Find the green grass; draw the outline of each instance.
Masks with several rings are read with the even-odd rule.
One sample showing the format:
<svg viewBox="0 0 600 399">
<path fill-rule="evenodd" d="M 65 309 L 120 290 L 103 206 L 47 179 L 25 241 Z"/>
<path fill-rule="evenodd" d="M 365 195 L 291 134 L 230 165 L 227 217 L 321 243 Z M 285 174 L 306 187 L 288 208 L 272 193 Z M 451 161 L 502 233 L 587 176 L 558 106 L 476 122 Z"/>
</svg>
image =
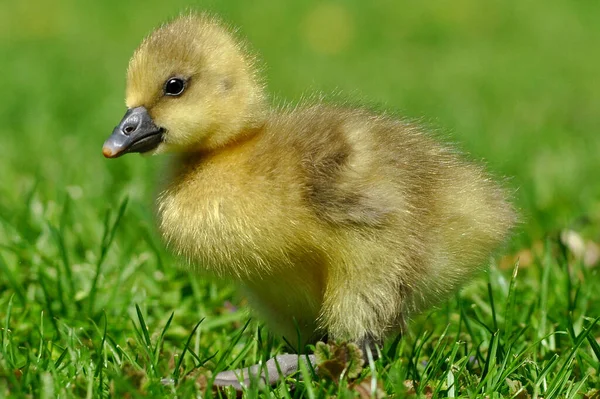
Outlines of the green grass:
<svg viewBox="0 0 600 399">
<path fill-rule="evenodd" d="M 250 387 L 247 397 L 348 397 L 374 387 L 399 397 L 504 397 L 571 398 L 598 397 L 600 364 L 600 280 L 597 267 L 588 267 L 559 238 L 561 230 L 573 230 L 588 240 L 600 242 L 600 139 L 597 131 L 600 124 L 600 23 L 600 3 L 593 1 L 519 1 L 341 2 L 329 7 L 317 2 L 203 2 L 146 0 L 143 5 L 113 1 L 91 3 L 32 0 L 0 5 L 0 69 L 4 78 L 0 106 L 0 397 L 195 397 L 209 372 L 254 363 L 284 349 L 281 341 L 246 313 L 244 301 L 226 281 L 209 281 L 180 269 L 181 262 L 165 252 L 152 224 L 154 177 L 161 160 L 132 156 L 110 162 L 101 158 L 101 144 L 122 115 L 125 69 L 132 50 L 153 27 L 186 8 L 214 10 L 238 27 L 262 58 L 275 104 L 317 92 L 343 92 L 343 97 L 375 105 L 436 128 L 476 159 L 484 158 L 495 175 L 509 176 L 523 221 L 510 244 L 489 270 L 449 301 L 411 321 L 407 335 L 382 347 L 382 358 L 367 366 L 358 381 L 325 382 L 303 369 L 304 382 L 276 387 L 271 391 Z M 516 275 L 516 253 L 523 255 Z M 314 38 L 330 37 L 326 45 Z"/>
</svg>

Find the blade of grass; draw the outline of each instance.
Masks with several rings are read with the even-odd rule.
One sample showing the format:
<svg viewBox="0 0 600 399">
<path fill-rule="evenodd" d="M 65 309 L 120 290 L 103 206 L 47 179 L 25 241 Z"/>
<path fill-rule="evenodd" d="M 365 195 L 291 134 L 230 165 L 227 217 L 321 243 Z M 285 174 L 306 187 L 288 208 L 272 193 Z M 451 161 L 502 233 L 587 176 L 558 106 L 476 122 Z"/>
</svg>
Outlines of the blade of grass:
<svg viewBox="0 0 600 399">
<path fill-rule="evenodd" d="M 67 347 L 65 347 L 63 351 L 62 351 L 60 355 L 54 363 L 54 368 L 57 370 L 59 370 L 61 366 L 63 361 L 66 357 L 69 351 Z"/>
<path fill-rule="evenodd" d="M 244 325 L 239 331 L 236 335 L 234 339 L 230 342 L 227 348 L 222 355 L 219 360 L 215 367 L 215 370 L 218 371 L 222 370 L 225 360 L 230 354 L 233 350 L 233 349 L 241 339 L 244 333 L 248 327 L 252 319 L 248 319 Z"/>
<path fill-rule="evenodd" d="M 439 369 L 443 363 L 444 351 L 447 345 L 446 344 L 445 339 L 450 326 L 451 325 L 447 325 L 437 341 L 430 356 L 424 371 L 423 372 L 421 381 L 422 381 L 420 388 L 425 388 L 431 379 L 435 376 L 437 377 L 437 373 Z"/>
<path fill-rule="evenodd" d="M 140 308 L 138 304 L 135 304 L 136 311 L 140 325 L 141 330 L 143 334 L 144 342 L 144 343 L 150 350 L 151 346 L 151 341 L 149 332 L 142 313 Z"/>
<path fill-rule="evenodd" d="M 4 275 L 10 286 L 16 295 L 19 301 L 23 307 L 27 305 L 27 301 L 25 292 L 22 286 L 17 281 L 3 257 L 0 254 L 0 274 Z"/>
<path fill-rule="evenodd" d="M 45 281 L 45 275 L 41 268 L 38 271 L 38 280 L 42 289 L 44 295 L 45 301 L 45 307 L 48 312 L 51 322 L 57 335 L 57 336 L 61 336 L 60 331 L 57 323 L 57 319 L 52 308 L 52 302 L 53 302 L 52 298 Z"/>
<path fill-rule="evenodd" d="M 299 365 L 300 371 L 303 378 L 304 384 L 304 386 L 306 390 L 306 394 L 309 399 L 315 399 L 315 394 L 313 386 L 312 381 L 311 375 L 305 362 L 300 362 Z"/>
<path fill-rule="evenodd" d="M 191 341 L 196 331 L 204 320 L 204 318 L 202 318 L 195 326 L 189 335 L 185 345 L 179 358 L 174 371 L 173 374 L 173 378 L 175 382 L 175 385 L 177 385 L 179 380 L 180 373 L 180 369 L 182 365 L 185 355 L 188 350 Z"/>
<path fill-rule="evenodd" d="M 543 266 L 542 279 L 540 283 L 540 319 L 538 333 L 538 338 L 547 335 L 547 328 L 548 310 L 549 306 L 548 301 L 549 284 L 552 260 L 551 247 L 550 239 L 547 239 L 545 246 L 545 253 L 542 265 Z M 553 344 L 544 340 L 541 343 L 541 353 L 543 357 L 546 354 L 547 350 L 553 350 Z"/>
<path fill-rule="evenodd" d="M 443 363 L 445 363 L 446 367 L 442 374 L 439 377 L 439 381 L 433 393 L 432 397 L 438 397 L 443 386 L 446 381 L 447 383 L 447 390 L 452 392 L 452 396 L 448 397 L 454 397 L 455 393 L 455 387 L 454 385 L 455 381 L 454 376 L 452 372 L 452 367 L 457 354 L 460 347 L 461 343 L 456 341 L 449 356 L 445 357 Z"/>
<path fill-rule="evenodd" d="M 101 375 L 103 368 L 103 364 L 102 359 L 104 351 L 104 346 L 106 341 L 108 321 L 107 320 L 106 312 L 103 312 L 104 325 L 103 329 L 102 338 L 100 344 L 96 350 L 96 355 L 97 361 L 95 373 L 95 377 L 102 379 Z"/>
<path fill-rule="evenodd" d="M 519 260 L 517 260 L 514 267 L 509 287 L 507 302 L 505 310 L 504 321 L 504 332 L 503 341 L 506 342 L 509 340 L 510 335 L 512 331 L 513 317 L 516 301 L 516 296 L 515 294 L 517 278 L 519 267 Z"/>
<path fill-rule="evenodd" d="M 570 387 L 569 392 L 567 392 L 566 399 L 570 399 L 575 398 L 578 394 L 579 396 L 581 389 L 582 391 L 583 386 L 592 373 L 592 371 L 588 371 L 584 376 L 579 382 L 579 383 L 575 384 Z M 585 398 L 587 395 L 583 397 Z"/>
<path fill-rule="evenodd" d="M 589 344 L 593 351 L 595 355 L 597 360 L 600 361 L 600 346 L 595 338 L 590 335 L 589 335 L 585 338 L 587 338 Z"/>
<path fill-rule="evenodd" d="M 561 391 L 568 381 L 568 378 L 572 371 L 572 367 L 571 366 L 576 356 L 579 349 L 591 332 L 593 328 L 600 320 L 600 316 L 598 316 L 591 324 L 580 333 L 567 358 L 557 374 L 547 389 L 546 397 L 553 397 L 560 394 Z"/>
<path fill-rule="evenodd" d="M 154 349 L 155 358 L 158 359 L 162 345 L 165 335 L 171 324 L 174 316 L 174 311 L 172 311 L 170 316 L 161 332 Z"/>
<path fill-rule="evenodd" d="M 110 210 L 107 211 L 104 221 L 104 232 L 101 244 L 100 255 L 97 261 L 95 274 L 90 289 L 88 301 L 88 314 L 92 316 L 95 304 L 97 290 L 98 280 L 101 274 L 101 268 L 105 258 L 112 243 L 118 227 L 125 212 L 128 202 L 128 197 L 125 197 L 122 201 L 112 226 L 109 226 L 110 222 Z"/>
<path fill-rule="evenodd" d="M 554 354 L 551 359 L 542 370 L 537 379 L 534 385 L 534 390 L 533 397 L 536 398 L 540 390 L 540 385 L 547 385 L 546 378 L 550 371 L 555 368 L 561 358 L 558 354 Z"/>
<path fill-rule="evenodd" d="M 488 296 L 490 304 L 492 316 L 493 327 L 493 331 L 498 331 L 498 323 L 496 314 L 496 310 L 494 298 L 492 290 L 492 285 L 490 281 L 488 281 L 487 286 L 488 292 Z"/>
<path fill-rule="evenodd" d="M 4 329 L 2 332 L 2 353 L 5 360 L 7 361 L 10 368 L 15 368 L 14 355 L 12 351 L 11 339 L 10 320 L 11 319 L 13 302 L 14 294 L 10 296 L 7 307 L 7 313 L 5 319 L 4 325 Z"/>
<path fill-rule="evenodd" d="M 477 391 L 482 392 L 483 387 L 487 384 L 488 388 L 485 392 L 489 392 L 489 385 L 488 382 L 493 376 L 495 374 L 496 356 L 497 351 L 498 347 L 499 335 L 498 331 L 492 334 L 484 367 L 482 374 L 481 380 L 477 388 Z"/>
<path fill-rule="evenodd" d="M 57 245 L 62 262 L 62 269 L 57 267 L 57 271 L 64 273 L 64 277 L 67 283 L 68 291 L 66 294 L 68 298 L 74 298 L 75 292 L 75 287 L 69 258 L 64 239 L 64 235 L 60 230 L 49 224 L 47 224 Z M 57 276 L 57 280 L 60 280 L 60 276 Z M 69 301 L 70 304 L 74 301 Z"/>
</svg>

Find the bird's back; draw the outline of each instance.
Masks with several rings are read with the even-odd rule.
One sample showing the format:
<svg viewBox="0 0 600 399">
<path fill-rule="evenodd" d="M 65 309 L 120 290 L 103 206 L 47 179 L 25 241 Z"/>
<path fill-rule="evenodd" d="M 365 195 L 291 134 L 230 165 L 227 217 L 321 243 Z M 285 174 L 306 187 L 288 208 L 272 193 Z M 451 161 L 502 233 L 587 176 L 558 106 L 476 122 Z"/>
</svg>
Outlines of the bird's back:
<svg viewBox="0 0 600 399">
<path fill-rule="evenodd" d="M 380 259 L 385 259 L 381 273 L 391 278 L 395 276 L 413 288 L 408 307 L 419 309 L 442 299 L 487 263 L 489 254 L 505 240 L 516 219 L 505 189 L 489 178 L 481 166 L 472 163 L 450 146 L 444 145 L 416 125 L 361 109 L 352 109 L 323 105 L 315 105 L 281 112 L 266 125 L 269 148 L 278 148 L 279 155 L 295 160 L 298 169 L 295 173 L 303 179 L 303 197 L 314 216 L 336 237 L 332 245 L 351 253 L 378 245 Z M 357 245 L 362 240 L 366 246 Z"/>
</svg>

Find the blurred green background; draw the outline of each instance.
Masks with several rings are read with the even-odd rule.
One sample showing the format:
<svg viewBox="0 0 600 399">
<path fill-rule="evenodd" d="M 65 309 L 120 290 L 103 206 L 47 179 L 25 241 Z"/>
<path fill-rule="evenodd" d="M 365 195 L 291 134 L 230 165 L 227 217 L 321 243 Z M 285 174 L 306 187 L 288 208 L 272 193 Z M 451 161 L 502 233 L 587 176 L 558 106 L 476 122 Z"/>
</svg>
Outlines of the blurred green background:
<svg viewBox="0 0 600 399">
<path fill-rule="evenodd" d="M 156 235 L 152 218 L 156 175 L 162 159 L 130 156 L 108 161 L 101 156 L 102 144 L 124 113 L 125 74 L 129 58 L 144 36 L 156 26 L 186 10 L 212 11 L 236 28 L 260 57 L 274 104 L 294 103 L 318 93 L 369 106 L 422 123 L 478 160 L 485 160 L 494 175 L 507 178 L 523 219 L 505 259 L 487 275 L 496 296 L 504 299 L 516 253 L 523 255 L 515 320 L 533 327 L 522 339 L 528 345 L 549 333 L 557 333 L 557 352 L 567 358 L 572 342 L 560 338 L 559 332 L 579 330 L 585 317 L 598 315 L 597 268 L 579 269 L 573 281 L 565 260 L 553 246 L 560 231 L 574 229 L 569 249 L 583 239 L 600 242 L 600 0 L 555 0 L 307 1 L 146 1 L 6 0 L 0 3 L 0 71 L 3 77 L 0 104 L 0 321 L 0 392 L 27 392 L 32 393 L 68 390 L 76 397 L 110 388 L 130 392 L 129 383 L 141 368 L 161 398 L 162 378 L 174 370 L 171 360 L 182 348 L 198 319 L 207 317 L 193 340 L 195 353 L 203 359 L 226 352 L 236 329 L 248 320 L 243 300 L 235 299 L 235 289 L 224 282 L 193 278 L 176 267 L 182 263 L 167 254 Z M 154 335 L 170 322 L 171 311 L 174 315 L 163 350 L 151 368 L 142 354 L 148 347 L 135 325 L 147 324 Z M 464 292 L 470 308 L 490 317 L 484 277 Z M 453 300 L 422 328 L 441 328 L 460 316 Z M 548 370 L 542 358 L 540 364 L 529 362 L 517 371 L 525 382 L 530 369 Z M 486 349 L 486 332 L 468 338 L 477 351 Z M 388 375 L 400 379 L 405 368 L 400 357 Z M 260 329 L 252 324 L 244 339 L 254 349 L 254 337 Z M 540 357 L 555 350 L 552 345 L 539 351 Z M 255 348 L 247 360 L 261 358 Z M 198 365 L 187 356 L 188 370 Z M 123 198 L 129 198 L 128 206 L 120 208 Z M 539 240 L 551 237 L 545 248 Z M 108 377 L 103 384 L 103 366 Z"/>
<path fill-rule="evenodd" d="M 464 0 L 344 2 L 208 1 L 204 2 L 147 0 L 143 2 L 121 1 L 85 2 L 70 0 L 26 0 L 3 3 L 0 7 L 0 70 L 4 76 L 0 101 L 0 202 L 5 212 L 17 211 L 35 184 L 39 211 L 51 220 L 67 195 L 94 220 L 126 194 L 133 198 L 135 208 L 150 220 L 153 182 L 157 161 L 132 156 L 110 162 L 101 157 L 102 143 L 124 112 L 125 71 L 131 53 L 152 28 L 185 10 L 210 10 L 220 15 L 246 38 L 260 57 L 275 105 L 317 93 L 342 93 L 340 97 L 368 104 L 425 123 L 477 159 L 485 159 L 494 175 L 509 177 L 508 184 L 516 190 L 516 200 L 523 216 L 523 229 L 516 240 L 525 243 L 583 220 L 600 221 L 600 134 L 600 3 L 596 0 L 492 1 Z M 89 224 L 81 223 L 82 234 Z"/>
</svg>

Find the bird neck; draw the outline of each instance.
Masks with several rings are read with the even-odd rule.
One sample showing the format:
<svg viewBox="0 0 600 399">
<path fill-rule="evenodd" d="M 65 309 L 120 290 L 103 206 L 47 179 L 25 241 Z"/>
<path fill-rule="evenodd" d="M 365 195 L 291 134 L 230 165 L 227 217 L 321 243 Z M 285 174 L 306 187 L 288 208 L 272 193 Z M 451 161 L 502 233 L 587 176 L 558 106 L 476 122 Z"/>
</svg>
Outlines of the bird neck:
<svg viewBox="0 0 600 399">
<path fill-rule="evenodd" d="M 178 154 L 177 159 L 180 164 L 187 164 L 191 161 L 195 163 L 202 162 L 212 158 L 231 153 L 236 153 L 244 150 L 254 145 L 259 141 L 260 137 L 264 134 L 266 122 L 261 121 L 237 131 L 227 134 L 222 132 L 222 141 L 217 145 L 202 145 L 192 150 L 182 152 Z"/>
</svg>

